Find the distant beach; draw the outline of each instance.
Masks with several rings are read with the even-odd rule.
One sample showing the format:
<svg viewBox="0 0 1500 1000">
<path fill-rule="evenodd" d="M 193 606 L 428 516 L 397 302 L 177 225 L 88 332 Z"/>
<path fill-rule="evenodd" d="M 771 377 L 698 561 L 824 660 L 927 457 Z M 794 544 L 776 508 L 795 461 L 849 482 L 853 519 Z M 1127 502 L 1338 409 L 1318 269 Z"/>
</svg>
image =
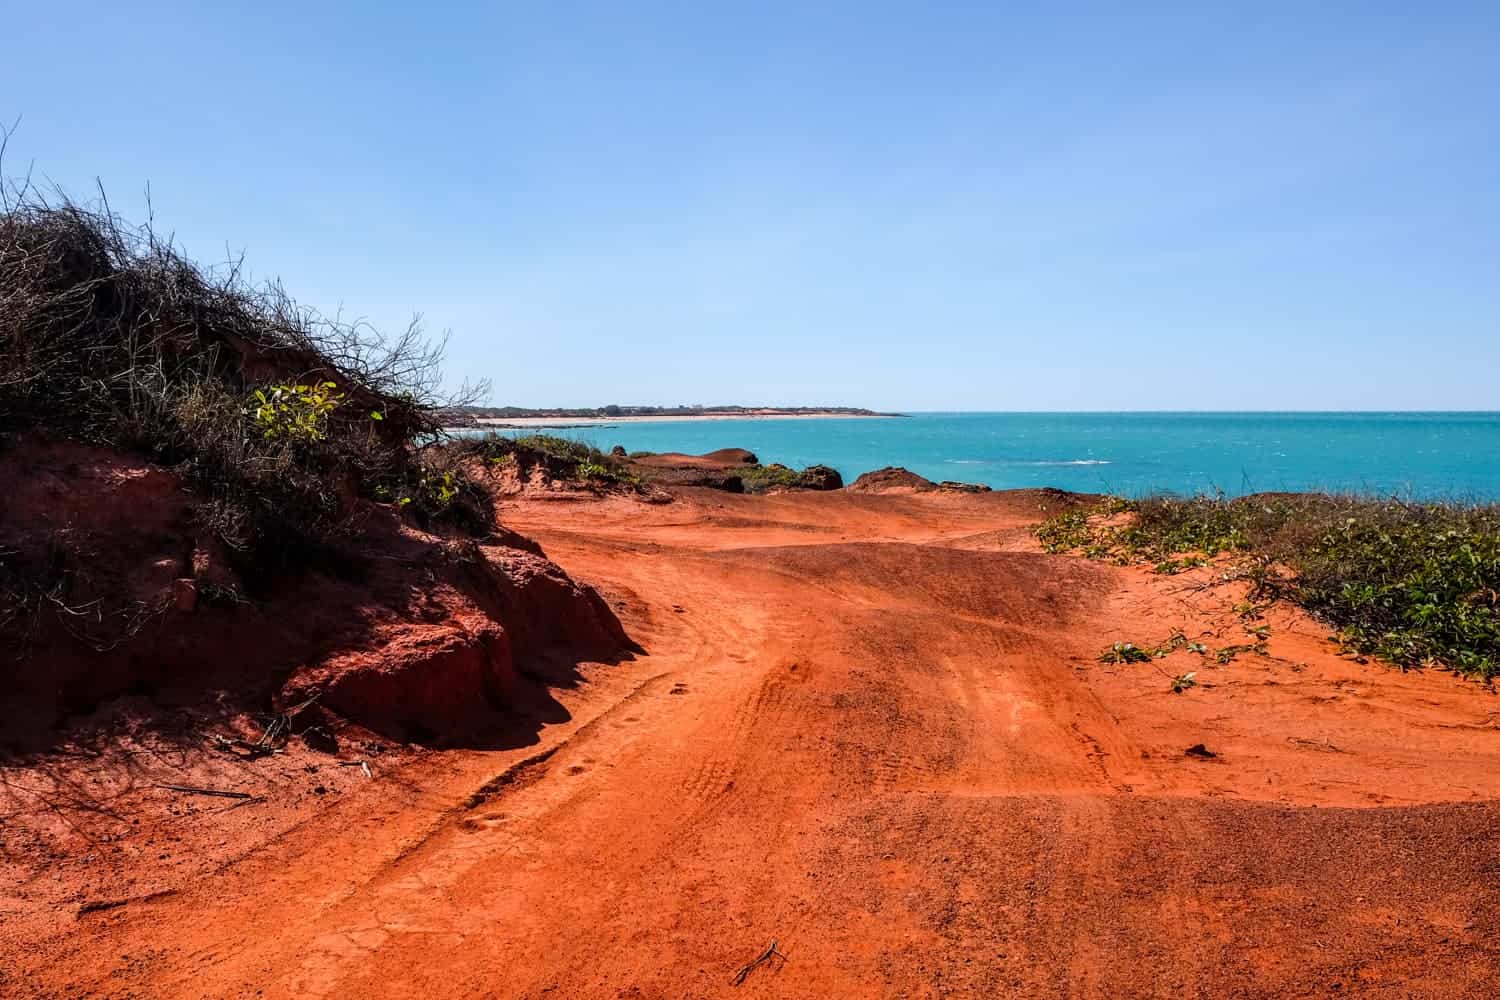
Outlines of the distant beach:
<svg viewBox="0 0 1500 1000">
<path fill-rule="evenodd" d="M 796 412 L 768 410 L 742 412 L 675 415 L 630 415 L 591 417 L 543 417 L 477 418 L 473 421 L 478 426 L 498 429 L 527 427 L 561 429 L 607 426 L 611 425 L 674 422 L 785 420 L 837 419 L 848 420 L 893 419 L 904 415 L 892 413 Z"/>
</svg>

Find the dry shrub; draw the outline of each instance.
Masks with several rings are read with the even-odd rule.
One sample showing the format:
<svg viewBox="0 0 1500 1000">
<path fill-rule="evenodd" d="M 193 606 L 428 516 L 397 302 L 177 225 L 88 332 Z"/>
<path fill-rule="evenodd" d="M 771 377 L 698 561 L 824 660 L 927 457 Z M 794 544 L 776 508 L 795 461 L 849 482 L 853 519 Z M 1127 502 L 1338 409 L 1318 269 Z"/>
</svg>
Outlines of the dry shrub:
<svg viewBox="0 0 1500 1000">
<path fill-rule="evenodd" d="M 86 206 L 61 195 L 45 195 L 25 182 L 0 189 L 0 435 L 43 433 L 145 455 L 178 473 L 194 495 L 197 522 L 228 545 L 251 586 L 309 566 L 351 523 L 352 499 L 420 493 L 432 474 L 419 457 L 421 446 L 440 432 L 437 408 L 474 401 L 484 385 L 445 397 L 441 391 L 442 341 L 427 338 L 416 320 L 396 337 L 385 337 L 364 322 L 325 317 L 293 300 L 278 282 L 255 285 L 245 279 L 239 263 L 203 268 L 148 225 L 129 225 L 103 199 Z M 21 626 L 56 580 L 0 552 L 0 628 Z M 299 433 L 272 433 L 257 412 L 256 391 L 297 395 L 299 386 L 318 387 L 328 402 Z M 453 519 L 465 530 L 483 534 L 492 524 L 482 486 L 463 481 L 461 506 L 431 495 L 411 512 L 426 525 Z"/>
</svg>

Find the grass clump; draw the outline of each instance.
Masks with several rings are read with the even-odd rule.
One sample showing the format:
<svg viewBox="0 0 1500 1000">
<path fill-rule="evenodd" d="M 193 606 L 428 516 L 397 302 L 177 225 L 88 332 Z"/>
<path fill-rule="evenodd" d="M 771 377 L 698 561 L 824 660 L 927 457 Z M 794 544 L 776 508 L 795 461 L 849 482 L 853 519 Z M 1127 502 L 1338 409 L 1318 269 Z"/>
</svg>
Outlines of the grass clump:
<svg viewBox="0 0 1500 1000">
<path fill-rule="evenodd" d="M 1500 506 L 1447 503 L 1409 503 L 1398 500 L 1306 494 L 1243 497 L 1153 498 L 1137 502 L 1113 500 L 1094 510 L 1068 512 L 1039 525 L 1035 534 L 1049 552 L 1074 552 L 1120 564 L 1147 564 L 1169 573 L 1227 555 L 1238 561 L 1235 578 L 1250 579 L 1256 598 L 1287 597 L 1334 627 L 1350 651 L 1373 655 L 1401 667 L 1439 666 L 1488 681 L 1500 673 Z M 1217 651 L 1216 659 L 1265 650 L 1266 627 L 1246 625 L 1254 642 Z"/>
</svg>

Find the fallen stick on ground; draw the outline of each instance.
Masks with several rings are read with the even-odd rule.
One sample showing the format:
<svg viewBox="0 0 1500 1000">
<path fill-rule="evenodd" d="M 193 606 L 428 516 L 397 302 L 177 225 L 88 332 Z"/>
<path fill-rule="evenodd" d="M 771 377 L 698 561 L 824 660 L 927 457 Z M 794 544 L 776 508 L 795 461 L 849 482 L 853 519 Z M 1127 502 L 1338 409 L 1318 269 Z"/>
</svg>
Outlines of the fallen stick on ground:
<svg viewBox="0 0 1500 1000">
<path fill-rule="evenodd" d="M 238 738 L 227 738 L 217 734 L 211 734 L 210 738 L 215 748 L 245 760 L 253 760 L 264 756 L 283 753 L 281 749 L 274 748 L 258 743 L 254 743 Z"/>
<path fill-rule="evenodd" d="M 362 771 L 367 778 L 372 778 L 373 774 L 368 764 L 364 759 L 351 761 L 341 761 L 339 766 L 351 767 L 356 766 L 360 767 Z"/>
<path fill-rule="evenodd" d="M 732 981 L 732 985 L 738 986 L 743 983 L 748 976 L 753 970 L 769 960 L 774 956 L 780 957 L 784 961 L 789 961 L 789 957 L 778 950 L 778 943 L 776 939 L 772 939 L 764 952 L 758 957 L 739 970 Z"/>
<path fill-rule="evenodd" d="M 1337 746 L 1326 740 L 1320 740 L 1295 737 L 1287 737 L 1288 742 L 1318 750 L 1335 753 L 1348 753 L 1349 751 Z"/>
<path fill-rule="evenodd" d="M 201 787 L 159 783 L 155 787 L 184 793 L 206 795 L 238 799 L 252 799 L 251 793 Z"/>
</svg>

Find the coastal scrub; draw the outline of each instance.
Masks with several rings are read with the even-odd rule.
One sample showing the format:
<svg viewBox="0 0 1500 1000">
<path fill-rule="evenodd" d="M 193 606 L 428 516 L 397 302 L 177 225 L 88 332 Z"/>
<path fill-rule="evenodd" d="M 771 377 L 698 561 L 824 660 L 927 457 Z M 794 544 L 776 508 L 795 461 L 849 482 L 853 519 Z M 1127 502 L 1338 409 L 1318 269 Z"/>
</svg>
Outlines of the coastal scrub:
<svg viewBox="0 0 1500 1000">
<path fill-rule="evenodd" d="M 1230 499 L 1218 496 L 1129 500 L 1111 498 L 1095 508 L 1064 513 L 1037 526 L 1034 533 L 1049 553 L 1070 552 L 1123 565 L 1152 565 L 1160 572 L 1176 572 L 1190 564 L 1230 558 L 1229 578 L 1249 579 L 1258 597 L 1289 598 L 1335 628 L 1343 644 L 1353 652 L 1372 655 L 1403 668 L 1436 666 L 1488 681 L 1500 673 L 1500 506 L 1418 502 L 1345 496 L 1276 494 Z"/>
<path fill-rule="evenodd" d="M 222 546 L 249 589 L 328 561 L 331 543 L 353 530 L 360 499 L 389 503 L 423 525 L 444 521 L 479 536 L 493 528 L 492 505 L 484 491 L 425 445 L 440 431 L 437 409 L 456 400 L 441 392 L 442 343 L 428 340 L 416 323 L 390 338 L 362 323 L 324 317 L 296 303 L 279 284 L 251 285 L 238 265 L 201 267 L 148 225 L 133 227 L 108 209 L 40 195 L 30 188 L 7 190 L 0 208 L 0 449 L 41 437 L 142 457 L 178 477 L 190 498 L 190 516 L 200 541 Z M 0 550 L 0 635 L 30 635 L 53 609 L 87 607 L 102 618 L 86 585 L 92 557 L 69 550 L 71 535 L 59 531 L 51 556 L 31 559 Z M 129 593 L 106 595 L 130 605 Z"/>
</svg>

